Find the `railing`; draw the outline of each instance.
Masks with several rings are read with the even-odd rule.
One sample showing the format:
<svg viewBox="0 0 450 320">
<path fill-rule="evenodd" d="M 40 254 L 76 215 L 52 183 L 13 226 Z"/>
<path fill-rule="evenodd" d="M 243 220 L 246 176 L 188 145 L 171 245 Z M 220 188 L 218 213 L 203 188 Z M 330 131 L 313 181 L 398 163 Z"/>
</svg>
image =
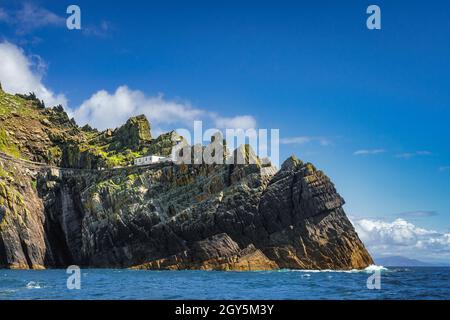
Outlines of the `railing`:
<svg viewBox="0 0 450 320">
<path fill-rule="evenodd" d="M 1 159 L 17 163 L 21 164 L 30 165 L 42 168 L 43 167 L 47 167 L 51 168 L 52 166 L 47 164 L 36 162 L 31 161 L 24 159 L 19 159 L 11 156 L 2 152 L 0 152 L 0 159 Z"/>
<path fill-rule="evenodd" d="M 44 163 L 36 162 L 24 159 L 15 158 L 7 154 L 0 152 L 0 159 L 9 161 L 30 167 L 31 165 L 35 169 L 43 169 L 52 170 L 50 169 L 59 170 L 62 174 L 90 173 L 107 172 L 111 172 L 120 171 L 125 169 L 140 168 L 152 168 L 157 167 L 164 162 L 145 165 L 134 165 L 121 167 L 100 169 L 93 169 L 71 168 L 64 168 L 51 165 Z"/>
</svg>

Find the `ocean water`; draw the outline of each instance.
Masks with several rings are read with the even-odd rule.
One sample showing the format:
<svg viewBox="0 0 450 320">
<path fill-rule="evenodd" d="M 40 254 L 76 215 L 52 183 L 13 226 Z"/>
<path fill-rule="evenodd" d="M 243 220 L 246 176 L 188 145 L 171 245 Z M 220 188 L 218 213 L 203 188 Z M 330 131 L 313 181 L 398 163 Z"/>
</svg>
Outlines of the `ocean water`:
<svg viewBox="0 0 450 320">
<path fill-rule="evenodd" d="M 418 267 L 401 267 L 383 268 L 374 266 L 362 271 L 337 272 L 333 271 L 299 271 L 290 270 L 251 272 L 178 271 L 141 271 L 110 269 L 81 269 L 81 290 L 67 290 L 67 279 L 69 275 L 63 270 L 24 271 L 16 270 L 0 270 L 0 299 L 101 299 L 450 299 L 450 268 Z M 381 270 L 380 289 L 368 290 L 367 285 L 367 278 L 373 274 L 373 270 Z"/>
</svg>

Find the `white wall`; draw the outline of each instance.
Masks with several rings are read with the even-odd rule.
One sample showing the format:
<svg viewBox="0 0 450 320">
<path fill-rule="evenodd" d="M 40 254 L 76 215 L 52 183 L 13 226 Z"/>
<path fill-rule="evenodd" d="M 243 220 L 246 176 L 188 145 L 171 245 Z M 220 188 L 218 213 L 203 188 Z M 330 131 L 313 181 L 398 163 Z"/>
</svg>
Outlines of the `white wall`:
<svg viewBox="0 0 450 320">
<path fill-rule="evenodd" d="M 170 160 L 169 159 L 169 158 L 159 156 L 151 155 L 152 156 L 148 156 L 135 159 L 134 164 L 137 165 L 145 165 L 157 163 Z"/>
</svg>

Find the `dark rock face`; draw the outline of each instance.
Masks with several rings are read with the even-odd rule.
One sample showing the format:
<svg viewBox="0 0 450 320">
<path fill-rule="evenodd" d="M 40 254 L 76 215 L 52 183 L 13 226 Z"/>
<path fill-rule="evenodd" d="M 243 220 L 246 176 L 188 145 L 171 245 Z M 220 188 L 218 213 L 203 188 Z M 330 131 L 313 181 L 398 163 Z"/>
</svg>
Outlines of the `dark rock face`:
<svg viewBox="0 0 450 320">
<path fill-rule="evenodd" d="M 43 205 L 28 179 L 33 175 L 20 170 L 19 171 L 17 166 L 10 164 L 6 164 L 0 160 L 0 168 L 3 169 L 3 177 L 0 181 L 0 205 L 3 209 L 3 217 L 0 221 L 0 267 L 4 267 L 20 269 L 26 269 L 30 268 L 39 269 L 44 268 L 47 255 L 45 234 L 43 226 L 45 218 Z M 12 168 L 16 174 L 13 179 L 8 173 Z"/>
<path fill-rule="evenodd" d="M 275 175 L 264 173 L 268 170 L 258 165 L 186 165 L 162 164 L 151 169 L 129 168 L 117 171 L 64 177 L 59 174 L 41 173 L 38 182 L 38 193 L 29 215 L 34 219 L 21 224 L 6 210 L 7 227 L 0 228 L 1 241 L 0 252 L 3 266 L 23 268 L 57 267 L 72 264 L 94 267 L 132 267 L 146 269 L 258 270 L 284 268 L 319 269 L 344 269 L 363 268 L 374 263 L 342 209 L 343 201 L 328 178 L 310 164 L 305 164 L 294 158 L 289 158 Z"/>
<path fill-rule="evenodd" d="M 346 216 L 342 208 L 344 201 L 336 191 L 333 184 L 321 171 L 317 171 L 311 164 L 303 164 L 294 158 L 289 158 L 283 165 L 281 170 L 274 176 L 262 197 L 259 207 L 270 234 L 269 246 L 263 250 L 270 259 L 277 261 L 282 268 L 328 269 L 346 269 L 355 267 L 360 268 L 372 263 L 371 259 Z"/>
<path fill-rule="evenodd" d="M 6 214 L 6 207 L 2 206 L 0 206 L 0 223 L 1 223 L 3 219 L 5 214 Z"/>
</svg>

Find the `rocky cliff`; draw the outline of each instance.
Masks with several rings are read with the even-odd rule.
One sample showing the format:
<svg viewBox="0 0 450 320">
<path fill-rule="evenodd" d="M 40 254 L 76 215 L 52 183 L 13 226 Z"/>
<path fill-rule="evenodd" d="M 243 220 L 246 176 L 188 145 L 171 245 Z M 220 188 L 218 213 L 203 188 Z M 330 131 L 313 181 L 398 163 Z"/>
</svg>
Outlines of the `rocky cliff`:
<svg viewBox="0 0 450 320">
<path fill-rule="evenodd" d="M 132 118 L 121 128 L 99 132 L 87 126 L 80 129 L 67 115 L 61 107 L 46 108 L 32 96 L 13 96 L 0 91 L 0 268 L 36 268 L 62 267 L 73 264 L 92 267 L 130 267 L 140 269 L 262 270 L 284 268 L 309 269 L 344 269 L 363 268 L 373 262 L 342 208 L 344 202 L 326 175 L 311 164 L 302 162 L 294 157 L 287 159 L 279 170 L 261 163 L 242 165 L 178 165 L 171 163 L 162 163 L 144 167 L 128 166 L 135 157 L 150 153 L 169 154 L 173 144 L 175 132 L 162 135 L 155 139 L 150 135 L 150 125 L 145 117 Z"/>
</svg>

